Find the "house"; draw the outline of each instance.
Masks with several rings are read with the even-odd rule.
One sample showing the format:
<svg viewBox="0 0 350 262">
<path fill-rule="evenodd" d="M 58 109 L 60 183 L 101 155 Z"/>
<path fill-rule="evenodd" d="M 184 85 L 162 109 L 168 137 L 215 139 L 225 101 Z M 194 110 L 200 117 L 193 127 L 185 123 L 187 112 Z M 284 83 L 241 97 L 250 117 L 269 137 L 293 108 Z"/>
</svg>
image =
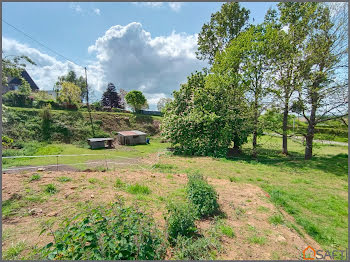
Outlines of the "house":
<svg viewBox="0 0 350 262">
<path fill-rule="evenodd" d="M 16 77 L 9 77 L 7 86 L 3 86 L 2 93 L 3 94 L 13 90 L 18 90 L 19 86 L 23 85 L 22 84 L 22 80 Z M 38 91 L 39 89 L 39 88 L 30 76 L 26 70 L 21 71 L 21 75 L 29 84 L 33 92 L 34 91 Z"/>
<path fill-rule="evenodd" d="M 119 144 L 124 145 L 129 145 L 146 144 L 146 136 L 147 134 L 143 132 L 135 130 L 131 130 L 133 131 L 123 131 L 116 133 L 118 134 L 117 137 Z"/>
<path fill-rule="evenodd" d="M 112 144 L 114 139 L 112 138 L 92 138 L 88 139 L 88 144 L 90 145 L 91 149 L 106 148 L 112 148 Z M 107 146 L 106 144 L 107 142 Z"/>
</svg>

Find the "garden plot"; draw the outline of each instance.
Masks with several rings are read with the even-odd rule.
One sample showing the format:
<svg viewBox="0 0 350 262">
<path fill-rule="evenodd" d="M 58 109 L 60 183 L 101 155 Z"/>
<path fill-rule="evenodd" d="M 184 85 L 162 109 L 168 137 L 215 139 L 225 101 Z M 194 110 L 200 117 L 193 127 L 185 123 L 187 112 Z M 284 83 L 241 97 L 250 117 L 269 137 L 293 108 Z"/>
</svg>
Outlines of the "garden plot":
<svg viewBox="0 0 350 262">
<path fill-rule="evenodd" d="M 167 202 L 176 200 L 184 201 L 186 197 L 185 188 L 187 181 L 187 175 L 181 174 L 159 173 L 155 171 L 134 171 L 123 169 L 118 171 L 96 172 L 60 172 L 46 171 L 37 173 L 13 174 L 3 174 L 3 197 L 3 256 L 8 259 L 35 258 L 34 251 L 36 247 L 42 247 L 54 239 L 46 234 L 38 237 L 43 226 L 53 223 L 53 230 L 59 227 L 59 223 L 66 218 L 72 218 L 74 214 L 88 212 L 87 206 L 97 204 L 114 202 L 118 195 L 125 199 L 126 204 L 138 206 L 155 219 L 156 223 L 163 229 L 167 226 L 164 218 Z M 304 248 L 309 245 L 319 249 L 319 245 L 297 226 L 292 218 L 281 212 L 272 204 L 267 194 L 257 186 L 243 183 L 238 184 L 222 179 L 209 178 L 208 182 L 215 188 L 219 196 L 219 202 L 223 215 L 218 219 L 203 219 L 196 222 L 200 234 L 205 236 L 211 229 L 216 228 L 221 247 L 214 251 L 206 258 L 225 259 L 299 259 Z M 176 253 L 169 247 L 167 258 L 176 258 Z"/>
</svg>

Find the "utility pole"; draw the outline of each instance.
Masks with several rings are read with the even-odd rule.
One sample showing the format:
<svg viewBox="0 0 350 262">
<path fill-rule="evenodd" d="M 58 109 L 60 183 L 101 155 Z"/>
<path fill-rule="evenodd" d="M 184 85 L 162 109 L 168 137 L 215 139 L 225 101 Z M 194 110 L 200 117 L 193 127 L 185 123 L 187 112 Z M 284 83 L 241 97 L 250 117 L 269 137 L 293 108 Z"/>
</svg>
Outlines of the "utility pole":
<svg viewBox="0 0 350 262">
<path fill-rule="evenodd" d="M 90 122 L 91 124 L 93 137 L 95 137 L 94 129 L 93 124 L 91 113 L 89 102 L 89 93 L 87 81 L 87 71 L 86 67 L 84 67 L 85 71 L 86 81 L 86 90 L 87 106 L 89 114 Z"/>
</svg>

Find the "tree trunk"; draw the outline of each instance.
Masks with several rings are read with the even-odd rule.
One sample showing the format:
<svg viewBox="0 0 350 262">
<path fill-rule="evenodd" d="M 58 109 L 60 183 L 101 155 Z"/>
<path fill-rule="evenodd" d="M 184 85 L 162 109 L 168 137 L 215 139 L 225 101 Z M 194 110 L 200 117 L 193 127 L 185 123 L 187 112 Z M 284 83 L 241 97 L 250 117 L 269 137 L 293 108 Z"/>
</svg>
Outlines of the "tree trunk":
<svg viewBox="0 0 350 262">
<path fill-rule="evenodd" d="M 257 143 L 257 134 L 256 127 L 253 133 L 253 143 L 252 141 L 253 145 L 253 148 L 252 157 L 256 158 L 257 156 L 257 149 L 256 151 Z"/>
<path fill-rule="evenodd" d="M 288 99 L 286 99 L 285 104 L 283 115 L 283 128 L 282 126 L 283 132 L 283 138 L 282 149 L 282 153 L 286 155 L 288 154 L 287 144 L 287 140 L 288 120 L 289 107 L 288 106 L 289 102 Z"/>
<path fill-rule="evenodd" d="M 306 138 L 305 156 L 305 160 L 310 160 L 312 157 L 312 149 L 313 145 L 314 131 L 316 119 L 316 105 L 315 101 L 312 105 L 310 117 L 310 122 L 309 120 L 308 126 Z"/>
</svg>

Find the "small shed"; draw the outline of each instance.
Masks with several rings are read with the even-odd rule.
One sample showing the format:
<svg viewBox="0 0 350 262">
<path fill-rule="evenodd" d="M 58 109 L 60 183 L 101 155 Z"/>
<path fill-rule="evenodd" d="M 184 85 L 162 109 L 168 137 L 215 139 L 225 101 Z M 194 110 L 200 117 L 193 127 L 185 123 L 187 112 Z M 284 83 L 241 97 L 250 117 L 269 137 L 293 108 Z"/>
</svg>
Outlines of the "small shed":
<svg viewBox="0 0 350 262">
<path fill-rule="evenodd" d="M 114 139 L 112 138 L 92 138 L 88 139 L 88 142 L 91 148 L 91 149 L 104 148 L 112 148 L 112 143 Z"/>
<path fill-rule="evenodd" d="M 117 137 L 119 144 L 124 145 L 129 145 L 146 144 L 146 133 L 137 130 L 133 130 L 131 131 L 122 131 L 117 133 L 118 135 Z"/>
</svg>

